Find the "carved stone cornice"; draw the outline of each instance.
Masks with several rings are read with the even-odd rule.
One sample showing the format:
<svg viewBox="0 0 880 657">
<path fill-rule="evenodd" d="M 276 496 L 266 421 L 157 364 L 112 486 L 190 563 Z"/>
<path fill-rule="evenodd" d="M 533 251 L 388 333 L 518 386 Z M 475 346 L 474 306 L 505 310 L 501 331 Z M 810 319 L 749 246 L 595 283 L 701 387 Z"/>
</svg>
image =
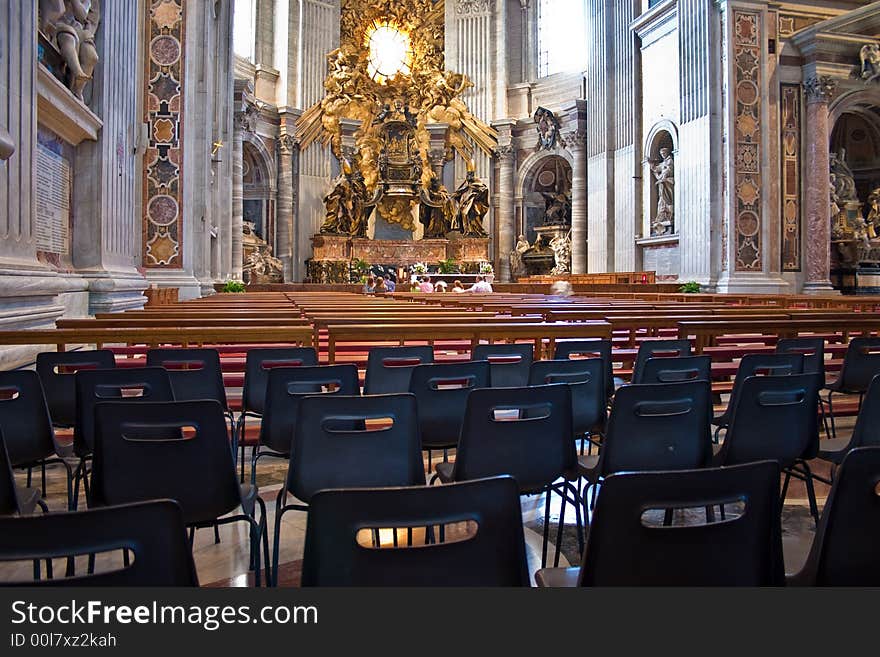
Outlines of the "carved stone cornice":
<svg viewBox="0 0 880 657">
<path fill-rule="evenodd" d="M 838 85 L 837 81 L 829 76 L 819 76 L 807 79 L 804 83 L 804 90 L 807 103 L 821 103 L 828 104 L 836 92 Z"/>
</svg>

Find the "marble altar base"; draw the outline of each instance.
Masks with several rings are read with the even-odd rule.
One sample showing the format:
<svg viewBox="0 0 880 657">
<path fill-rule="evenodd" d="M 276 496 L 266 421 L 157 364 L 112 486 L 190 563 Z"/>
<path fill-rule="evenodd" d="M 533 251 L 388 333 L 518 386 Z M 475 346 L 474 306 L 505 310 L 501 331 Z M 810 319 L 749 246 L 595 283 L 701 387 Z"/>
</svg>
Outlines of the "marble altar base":
<svg viewBox="0 0 880 657">
<path fill-rule="evenodd" d="M 408 266 L 421 262 L 432 266 L 443 260 L 451 258 L 460 263 L 476 263 L 489 261 L 489 238 L 427 239 L 410 241 L 394 240 L 375 240 L 329 235 L 316 235 L 312 238 L 313 250 L 313 261 L 336 262 L 360 259 L 372 265 Z"/>
</svg>

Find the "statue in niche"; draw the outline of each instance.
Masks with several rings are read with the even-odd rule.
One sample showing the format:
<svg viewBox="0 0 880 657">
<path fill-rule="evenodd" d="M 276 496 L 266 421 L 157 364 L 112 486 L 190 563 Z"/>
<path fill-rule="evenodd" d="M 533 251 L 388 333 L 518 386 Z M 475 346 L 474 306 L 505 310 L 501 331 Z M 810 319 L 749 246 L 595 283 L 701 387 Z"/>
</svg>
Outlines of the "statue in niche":
<svg viewBox="0 0 880 657">
<path fill-rule="evenodd" d="M 830 153 L 830 165 L 831 173 L 834 177 L 833 184 L 838 200 L 838 204 L 844 204 L 851 201 L 858 201 L 858 196 L 853 172 L 846 162 L 846 150 L 842 148 L 839 153 Z"/>
<path fill-rule="evenodd" d="M 867 82 L 871 82 L 880 79 L 880 45 L 876 44 L 867 44 L 860 49 L 860 62 L 861 66 L 860 73 L 860 77 Z"/>
<path fill-rule="evenodd" d="M 100 23 L 100 0 L 40 0 L 40 28 L 57 46 L 68 69 L 68 87 L 78 99 L 83 100 L 83 90 L 87 82 L 92 79 L 93 73 L 99 59 L 95 43 L 95 35 Z"/>
<path fill-rule="evenodd" d="M 545 201 L 545 211 L 543 221 L 543 225 L 553 225 L 570 224 L 572 209 L 570 192 L 557 191 L 553 192 L 540 192 Z"/>
<path fill-rule="evenodd" d="M 660 150 L 660 160 L 651 166 L 651 170 L 655 178 L 655 183 L 658 189 L 658 199 L 656 213 L 651 226 L 651 234 L 655 236 L 665 235 L 672 232 L 674 221 L 674 158 L 670 149 L 663 146 Z"/>
<path fill-rule="evenodd" d="M 877 239 L 880 235 L 880 188 L 876 188 L 870 193 L 867 200 L 868 210 L 868 214 L 866 220 L 868 236 L 871 239 Z"/>
<path fill-rule="evenodd" d="M 563 235 L 557 235 L 550 241 L 549 246 L 554 255 L 555 265 L 551 271 L 551 275 L 558 275 L 565 274 L 570 272 L 571 253 L 571 244 L 570 233 Z"/>
<path fill-rule="evenodd" d="M 324 198 L 325 212 L 325 221 L 320 230 L 321 234 L 342 235 L 350 235 L 353 229 L 357 228 L 362 221 L 363 211 L 363 199 L 359 196 L 358 183 L 354 179 L 353 171 L 349 163 L 343 159 L 342 166 L 343 170 L 335 182 L 332 191 Z"/>
<path fill-rule="evenodd" d="M 525 273 L 525 269 L 523 256 L 531 247 L 525 236 L 526 235 L 520 234 L 515 247 L 509 254 L 510 271 L 512 276 L 519 277 Z"/>
<path fill-rule="evenodd" d="M 464 237 L 488 237 L 483 225 L 483 219 L 489 210 L 489 191 L 487 186 L 475 176 L 473 160 L 468 165 L 467 178 L 455 192 L 452 197 L 458 205 L 452 228 L 460 231 Z"/>
<path fill-rule="evenodd" d="M 444 238 L 451 229 L 455 213 L 455 207 L 449 192 L 439 181 L 435 175 L 431 180 L 427 190 L 422 191 L 419 213 L 419 221 L 424 225 L 424 239 L 430 239 Z"/>
<path fill-rule="evenodd" d="M 560 140 L 559 134 L 560 130 L 559 122 L 554 113 L 547 109 L 542 107 L 538 107 L 533 117 L 539 137 L 536 146 L 536 151 L 547 150 L 553 150 L 557 145 Z"/>
</svg>

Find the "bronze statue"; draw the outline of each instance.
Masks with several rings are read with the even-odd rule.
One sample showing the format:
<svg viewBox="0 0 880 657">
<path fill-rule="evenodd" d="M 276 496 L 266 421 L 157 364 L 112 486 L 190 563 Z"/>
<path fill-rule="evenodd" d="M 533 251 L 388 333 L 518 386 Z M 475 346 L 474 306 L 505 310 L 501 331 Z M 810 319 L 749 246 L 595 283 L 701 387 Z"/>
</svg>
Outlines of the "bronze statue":
<svg viewBox="0 0 880 657">
<path fill-rule="evenodd" d="M 868 237 L 871 239 L 877 239 L 880 235 L 880 187 L 870 193 L 867 200 L 868 208 L 868 215 L 866 219 Z"/>
<path fill-rule="evenodd" d="M 356 169 L 351 176 L 351 186 L 353 198 L 355 202 L 353 208 L 352 222 L 349 232 L 352 237 L 366 237 L 367 233 L 369 218 L 372 212 L 373 207 L 370 203 L 367 188 L 365 184 L 363 175 L 359 169 Z"/>
<path fill-rule="evenodd" d="M 321 234 L 349 235 L 360 221 L 359 217 L 363 214 L 362 198 L 358 195 L 351 167 L 347 162 L 343 161 L 343 171 L 337 179 L 332 190 L 324 199 L 326 214 L 326 219 L 320 230 Z"/>
<path fill-rule="evenodd" d="M 451 230 L 455 212 L 455 207 L 448 191 L 439 181 L 436 177 L 433 177 L 427 190 L 423 191 L 419 212 L 419 220 L 424 226 L 424 238 L 428 239 L 443 238 Z"/>
<path fill-rule="evenodd" d="M 543 221 L 544 225 L 571 224 L 571 200 L 570 193 L 557 191 L 555 192 L 540 192 L 545 200 L 545 211 Z"/>
<path fill-rule="evenodd" d="M 483 225 L 483 217 L 489 212 L 489 188 L 477 178 L 471 163 L 465 180 L 453 195 L 453 199 L 457 202 L 458 206 L 452 226 L 453 230 L 459 230 L 466 237 L 488 237 Z"/>
</svg>

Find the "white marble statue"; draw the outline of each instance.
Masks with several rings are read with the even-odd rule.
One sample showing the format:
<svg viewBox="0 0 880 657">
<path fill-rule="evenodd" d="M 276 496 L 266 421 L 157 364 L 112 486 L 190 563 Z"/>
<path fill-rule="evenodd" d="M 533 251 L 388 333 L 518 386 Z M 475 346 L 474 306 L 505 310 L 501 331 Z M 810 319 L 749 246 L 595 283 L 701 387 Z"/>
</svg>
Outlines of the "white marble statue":
<svg viewBox="0 0 880 657">
<path fill-rule="evenodd" d="M 658 191 L 657 213 L 652 222 L 651 231 L 652 235 L 664 235 L 672 232 L 674 219 L 674 158 L 669 148 L 660 148 L 660 160 L 650 168 L 655 177 Z"/>
<path fill-rule="evenodd" d="M 555 265 L 549 274 L 556 275 L 570 273 L 571 253 L 571 242 L 570 233 L 567 235 L 558 235 L 551 240 L 549 244 L 550 248 L 553 252 L 554 256 Z"/>
<path fill-rule="evenodd" d="M 100 23 L 100 0 L 40 0 L 40 30 L 56 44 L 68 68 L 68 88 L 82 101 L 84 85 L 91 79 L 96 65 L 99 60 L 94 38 Z"/>
<path fill-rule="evenodd" d="M 515 247 L 509 254 L 510 270 L 511 276 L 517 277 L 522 275 L 525 271 L 523 258 L 523 254 L 531 248 L 529 243 L 523 234 L 520 234 Z"/>
</svg>

